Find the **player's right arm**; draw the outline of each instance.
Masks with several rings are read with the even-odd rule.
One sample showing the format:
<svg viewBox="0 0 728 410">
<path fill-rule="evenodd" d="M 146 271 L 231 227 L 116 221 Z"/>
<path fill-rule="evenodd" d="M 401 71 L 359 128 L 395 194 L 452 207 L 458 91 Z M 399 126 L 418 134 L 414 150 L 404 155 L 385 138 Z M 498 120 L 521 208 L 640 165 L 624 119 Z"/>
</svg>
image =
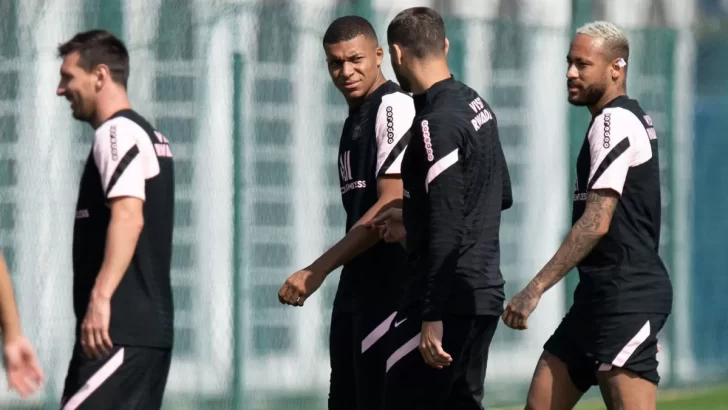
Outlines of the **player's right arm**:
<svg viewBox="0 0 728 410">
<path fill-rule="evenodd" d="M 21 329 L 19 316 L 15 299 L 12 281 L 3 256 L 0 254 L 0 327 L 2 332 L 4 364 L 6 368 L 9 386 L 24 397 L 32 393 L 37 389 L 43 378 L 43 374 L 31 344 L 24 336 Z"/>
<path fill-rule="evenodd" d="M 527 319 L 537 305 L 540 297 L 580 263 L 609 231 L 612 218 L 619 202 L 629 169 L 635 161 L 644 162 L 646 156 L 652 156 L 651 150 L 646 138 L 641 142 L 636 136 L 644 133 L 644 129 L 638 119 L 628 111 L 621 109 L 607 111 L 595 118 L 588 136 L 591 162 L 585 211 L 575 223 L 564 241 L 551 259 L 522 291 L 515 295 L 504 312 L 503 319 L 508 326 L 517 329 L 526 329 Z"/>
<path fill-rule="evenodd" d="M 303 305 L 305 299 L 318 289 L 329 273 L 350 261 L 380 240 L 378 233 L 367 226 L 374 217 L 392 207 L 401 207 L 403 191 L 400 170 L 403 155 L 409 140 L 409 131 L 415 112 L 413 101 L 408 95 L 401 93 L 393 93 L 384 97 L 380 105 L 376 120 L 377 162 L 376 167 L 378 200 L 354 225 L 341 240 L 319 257 L 308 267 L 291 275 L 286 281 L 279 291 L 279 302 L 299 306 Z"/>
</svg>

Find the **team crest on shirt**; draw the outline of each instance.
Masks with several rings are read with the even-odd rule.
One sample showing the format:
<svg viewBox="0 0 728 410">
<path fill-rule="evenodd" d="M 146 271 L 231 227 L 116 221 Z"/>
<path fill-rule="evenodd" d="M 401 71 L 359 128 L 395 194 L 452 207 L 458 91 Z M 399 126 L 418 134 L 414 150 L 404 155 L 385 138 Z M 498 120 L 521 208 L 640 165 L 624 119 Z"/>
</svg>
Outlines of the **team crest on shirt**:
<svg viewBox="0 0 728 410">
<path fill-rule="evenodd" d="M 359 138 L 361 132 L 361 128 L 360 125 L 358 125 L 354 128 L 352 136 L 352 140 L 355 140 Z"/>
</svg>

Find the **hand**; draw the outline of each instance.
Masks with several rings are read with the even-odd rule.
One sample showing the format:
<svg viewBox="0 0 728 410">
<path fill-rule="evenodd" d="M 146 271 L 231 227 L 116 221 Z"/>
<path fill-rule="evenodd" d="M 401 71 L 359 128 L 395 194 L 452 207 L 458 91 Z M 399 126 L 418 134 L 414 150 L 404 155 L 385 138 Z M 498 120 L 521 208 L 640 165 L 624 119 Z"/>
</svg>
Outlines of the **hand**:
<svg viewBox="0 0 728 410">
<path fill-rule="evenodd" d="M 278 295 L 280 303 L 296 306 L 303 306 L 305 300 L 319 288 L 325 279 L 325 275 L 307 268 L 293 273 L 285 282 L 279 291 Z"/>
<path fill-rule="evenodd" d="M 92 296 L 90 300 L 84 320 L 81 329 L 81 345 L 86 355 L 91 358 L 101 358 L 107 356 L 113 347 L 108 331 L 110 320 L 110 299 L 96 296 Z"/>
<path fill-rule="evenodd" d="M 519 330 L 523 330 L 528 328 L 527 319 L 537 306 L 541 297 L 541 293 L 534 289 L 530 285 L 514 296 L 507 306 L 502 316 L 504 323 L 509 327 Z"/>
<path fill-rule="evenodd" d="M 44 376 L 33 348 L 29 341 L 23 335 L 12 339 L 4 341 L 3 346 L 4 365 L 7 373 L 8 384 L 10 388 L 17 391 L 23 398 L 37 391 L 43 380 Z"/>
<path fill-rule="evenodd" d="M 423 322 L 422 327 L 419 349 L 426 363 L 432 367 L 439 369 L 450 365 L 452 361 L 452 357 L 442 349 L 443 325 L 442 321 L 437 321 L 435 322 Z"/>
<path fill-rule="evenodd" d="M 403 224 L 402 211 L 400 208 L 389 208 L 389 209 L 376 216 L 366 224 L 367 227 L 377 229 L 379 236 L 386 242 L 390 243 L 399 242 L 406 237 L 406 231 Z"/>
</svg>

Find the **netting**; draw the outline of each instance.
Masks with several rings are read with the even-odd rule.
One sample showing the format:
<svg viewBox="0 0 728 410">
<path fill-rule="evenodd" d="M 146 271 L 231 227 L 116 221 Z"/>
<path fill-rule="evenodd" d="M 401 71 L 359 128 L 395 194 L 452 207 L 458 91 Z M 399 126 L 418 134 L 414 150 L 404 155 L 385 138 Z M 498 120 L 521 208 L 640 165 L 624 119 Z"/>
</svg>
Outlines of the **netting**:
<svg viewBox="0 0 728 410">
<path fill-rule="evenodd" d="M 176 318 L 174 355 L 164 409 L 324 409 L 329 376 L 328 323 L 339 272 L 334 273 L 302 310 L 281 306 L 275 295 L 287 275 L 307 265 L 344 234 L 344 217 L 338 186 L 336 158 L 339 134 L 348 109 L 328 77 L 320 41 L 326 27 L 335 16 L 354 12 L 372 19 L 383 43 L 388 21 L 406 4 L 326 0 L 306 2 L 155 0 L 0 0 L 0 201 L 0 243 L 15 281 L 24 329 L 37 347 L 48 379 L 44 392 L 23 403 L 0 382 L 2 408 L 57 408 L 72 347 L 71 236 L 78 181 L 93 135 L 90 128 L 73 120 L 66 102 L 53 94 L 59 79 L 55 46 L 78 31 L 98 27 L 112 30 L 126 41 L 131 54 L 130 96 L 133 105 L 170 139 L 176 163 L 177 188 L 173 272 Z M 603 6 L 589 15 L 625 21 L 632 47 L 628 94 L 639 99 L 656 124 L 661 149 L 664 219 L 661 251 L 671 271 L 675 290 L 675 312 L 661 338 L 660 370 L 667 385 L 724 380 L 727 332 L 724 297 L 728 219 L 724 215 L 728 190 L 722 163 L 728 149 L 724 133 L 727 89 L 725 33 L 697 36 L 687 25 L 669 24 L 694 3 L 678 0 L 647 10 L 644 5 Z M 509 297 L 522 288 L 554 252 L 569 227 L 574 151 L 581 145 L 589 118 L 585 110 L 568 107 L 565 89 L 565 57 L 573 27 L 569 1 L 469 1 L 433 2 L 446 16 L 452 73 L 482 94 L 496 112 L 512 179 L 515 205 L 503 214 L 502 265 Z M 570 298 L 574 277 L 545 295 L 526 332 L 516 332 L 500 326 L 491 349 L 485 398 L 490 405 L 521 402 L 544 341 L 558 325 Z M 385 76 L 395 79 L 385 56 Z"/>
</svg>

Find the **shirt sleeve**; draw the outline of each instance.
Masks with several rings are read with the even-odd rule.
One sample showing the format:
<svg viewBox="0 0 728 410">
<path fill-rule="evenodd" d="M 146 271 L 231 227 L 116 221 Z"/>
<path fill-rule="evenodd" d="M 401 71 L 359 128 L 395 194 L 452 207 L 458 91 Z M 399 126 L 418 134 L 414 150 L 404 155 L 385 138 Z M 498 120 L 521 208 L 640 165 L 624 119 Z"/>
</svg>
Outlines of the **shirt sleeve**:
<svg viewBox="0 0 728 410">
<path fill-rule="evenodd" d="M 145 175 L 142 157 L 135 128 L 128 126 L 122 121 L 111 120 L 105 124 L 96 131 L 93 149 L 93 157 L 101 178 L 102 186 L 108 199 L 125 196 L 134 197 L 145 200 Z"/>
<path fill-rule="evenodd" d="M 424 264 L 425 290 L 423 297 L 423 306 L 422 317 L 424 321 L 441 321 L 443 307 L 451 291 L 453 278 L 457 265 L 464 224 L 464 210 L 463 149 L 461 132 L 444 119 L 436 118 L 422 120 L 417 126 L 422 135 L 421 143 L 425 143 L 425 159 L 427 172 L 425 180 L 429 213 L 427 224 L 427 253 Z"/>
<path fill-rule="evenodd" d="M 645 132 L 634 115 L 624 109 L 606 110 L 596 117 L 590 130 L 588 137 L 591 157 L 590 172 L 588 190 L 605 189 L 612 189 L 621 195 L 628 171 L 633 162 L 635 154 L 634 135 Z M 640 129 L 635 128 L 635 125 L 640 125 Z"/>
<path fill-rule="evenodd" d="M 376 173 L 377 177 L 400 174 L 402 158 L 410 138 L 410 131 L 415 113 L 414 103 L 409 95 L 398 92 L 384 96 L 378 110 L 376 121 L 376 131 L 377 153 Z"/>
<path fill-rule="evenodd" d="M 500 160 L 502 164 L 502 180 L 503 184 L 502 191 L 502 204 L 501 209 L 506 210 L 510 208 L 513 204 L 513 198 L 511 181 L 508 167 L 504 152 L 500 143 L 498 143 L 498 148 L 499 152 Z"/>
</svg>

